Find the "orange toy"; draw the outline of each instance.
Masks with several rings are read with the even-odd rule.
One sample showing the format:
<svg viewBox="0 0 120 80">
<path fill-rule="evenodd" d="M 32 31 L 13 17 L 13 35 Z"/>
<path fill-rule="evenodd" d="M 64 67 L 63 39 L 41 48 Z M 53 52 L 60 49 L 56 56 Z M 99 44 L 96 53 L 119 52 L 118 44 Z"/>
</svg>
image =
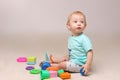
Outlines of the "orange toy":
<svg viewBox="0 0 120 80">
<path fill-rule="evenodd" d="M 71 78 L 71 74 L 67 72 L 63 72 L 65 73 L 60 74 L 60 78 L 65 79 L 70 79 Z"/>
<path fill-rule="evenodd" d="M 56 67 L 49 67 L 45 70 L 52 71 L 58 71 L 60 69 Z"/>
</svg>

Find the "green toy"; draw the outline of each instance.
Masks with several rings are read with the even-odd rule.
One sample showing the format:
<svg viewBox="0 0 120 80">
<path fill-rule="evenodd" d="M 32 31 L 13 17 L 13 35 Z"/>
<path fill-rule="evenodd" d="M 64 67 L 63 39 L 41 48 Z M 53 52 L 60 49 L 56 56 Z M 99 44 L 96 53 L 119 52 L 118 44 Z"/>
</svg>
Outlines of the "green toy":
<svg viewBox="0 0 120 80">
<path fill-rule="evenodd" d="M 34 74 L 40 74 L 41 70 L 37 69 L 33 69 L 29 71 L 31 72 L 29 73 Z"/>
<path fill-rule="evenodd" d="M 42 70 L 40 76 L 41 76 L 41 80 L 50 78 L 50 74 L 49 71 L 46 70 Z"/>
<path fill-rule="evenodd" d="M 60 77 L 60 74 L 64 73 L 64 71 L 65 70 L 62 69 L 58 70 L 58 77 Z"/>
</svg>

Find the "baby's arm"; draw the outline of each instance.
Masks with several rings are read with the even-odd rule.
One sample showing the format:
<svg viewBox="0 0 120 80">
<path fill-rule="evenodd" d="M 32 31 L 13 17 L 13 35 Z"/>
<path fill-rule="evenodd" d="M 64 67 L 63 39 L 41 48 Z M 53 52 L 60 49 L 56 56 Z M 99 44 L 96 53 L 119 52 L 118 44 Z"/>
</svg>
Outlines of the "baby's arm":
<svg viewBox="0 0 120 80">
<path fill-rule="evenodd" d="M 85 75 L 87 75 L 90 69 L 92 63 L 93 57 L 93 51 L 91 49 L 89 52 L 88 50 L 87 57 L 87 61 L 85 65 L 83 66 L 85 71 Z"/>
</svg>

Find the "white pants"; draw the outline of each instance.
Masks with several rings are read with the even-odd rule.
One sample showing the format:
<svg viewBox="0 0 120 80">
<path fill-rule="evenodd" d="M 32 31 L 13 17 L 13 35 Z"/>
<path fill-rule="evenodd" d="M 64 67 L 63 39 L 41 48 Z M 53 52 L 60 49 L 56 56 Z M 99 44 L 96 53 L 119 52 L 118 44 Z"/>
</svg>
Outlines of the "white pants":
<svg viewBox="0 0 120 80">
<path fill-rule="evenodd" d="M 70 61 L 68 61 L 67 62 L 66 61 L 67 67 L 65 71 L 74 72 L 80 72 L 80 68 L 81 70 L 82 66 L 80 66 Z"/>
</svg>

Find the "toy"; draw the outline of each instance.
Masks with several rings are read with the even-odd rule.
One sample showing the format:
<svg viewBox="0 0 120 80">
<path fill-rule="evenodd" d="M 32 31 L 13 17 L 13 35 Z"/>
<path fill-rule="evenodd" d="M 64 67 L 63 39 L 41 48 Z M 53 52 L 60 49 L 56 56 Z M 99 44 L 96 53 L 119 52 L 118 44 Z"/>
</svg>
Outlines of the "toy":
<svg viewBox="0 0 120 80">
<path fill-rule="evenodd" d="M 49 71 L 50 73 L 50 78 L 55 77 L 57 77 L 57 71 Z"/>
<path fill-rule="evenodd" d="M 25 57 L 19 57 L 18 59 L 17 57 L 17 62 L 27 62 L 27 58 Z"/>
<path fill-rule="evenodd" d="M 58 77 L 60 77 L 60 74 L 64 73 L 64 71 L 65 70 L 62 69 L 58 70 Z"/>
<path fill-rule="evenodd" d="M 36 64 L 36 57 L 27 57 L 27 63 L 28 65 L 32 65 Z"/>
<path fill-rule="evenodd" d="M 67 72 L 62 73 L 60 74 L 60 78 L 65 79 L 70 79 L 71 78 L 71 74 Z"/>
<path fill-rule="evenodd" d="M 38 69 L 33 69 L 29 71 L 31 72 L 29 73 L 34 74 L 38 74 L 42 71 Z"/>
<path fill-rule="evenodd" d="M 50 58 L 48 52 L 46 52 L 46 58 L 45 58 L 47 62 L 50 62 Z"/>
<path fill-rule="evenodd" d="M 49 67 L 47 68 L 46 69 L 46 70 L 51 71 L 58 71 L 60 69 L 56 67 Z"/>
<path fill-rule="evenodd" d="M 27 65 L 26 70 L 31 70 L 35 68 L 32 66 L 28 66 Z"/>
<path fill-rule="evenodd" d="M 50 78 L 50 74 L 49 71 L 45 70 L 42 70 L 40 75 L 42 80 L 45 79 L 46 79 Z"/>
<path fill-rule="evenodd" d="M 47 70 L 45 69 L 51 66 L 49 62 L 44 62 L 40 64 L 42 65 L 41 66 L 42 70 Z"/>
<path fill-rule="evenodd" d="M 35 65 L 37 63 L 35 62 L 27 62 L 28 65 Z"/>
<path fill-rule="evenodd" d="M 81 68 L 80 70 L 80 74 L 83 76 L 85 76 L 84 72 L 86 71 L 82 70 L 85 68 Z"/>
<path fill-rule="evenodd" d="M 49 57 L 49 53 L 47 52 L 46 52 L 46 61 L 49 62 L 53 63 L 52 55 L 51 53 Z"/>
<path fill-rule="evenodd" d="M 36 62 L 36 57 L 27 57 L 27 61 L 30 62 Z"/>
</svg>

